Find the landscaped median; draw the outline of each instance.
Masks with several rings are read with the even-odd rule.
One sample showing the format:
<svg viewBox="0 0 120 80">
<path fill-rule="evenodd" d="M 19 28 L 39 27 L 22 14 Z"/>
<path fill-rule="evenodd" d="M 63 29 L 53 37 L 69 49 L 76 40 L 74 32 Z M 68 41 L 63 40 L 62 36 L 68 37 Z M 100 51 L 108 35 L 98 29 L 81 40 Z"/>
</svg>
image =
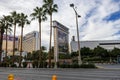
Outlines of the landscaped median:
<svg viewBox="0 0 120 80">
<path fill-rule="evenodd" d="M 100 66 L 95 66 L 99 69 L 104 69 L 104 67 Z"/>
<path fill-rule="evenodd" d="M 94 64 L 90 63 L 84 63 L 80 65 L 76 64 L 78 63 L 72 63 L 74 64 L 69 65 L 71 64 L 62 64 L 58 67 L 63 68 L 97 68 Z"/>
</svg>

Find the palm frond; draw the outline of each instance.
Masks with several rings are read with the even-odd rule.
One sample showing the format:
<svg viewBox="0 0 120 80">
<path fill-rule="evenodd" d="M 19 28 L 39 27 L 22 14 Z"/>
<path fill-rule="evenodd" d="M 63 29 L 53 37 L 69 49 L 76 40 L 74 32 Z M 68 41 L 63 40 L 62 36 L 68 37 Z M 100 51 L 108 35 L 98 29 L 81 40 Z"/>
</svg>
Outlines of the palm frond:
<svg viewBox="0 0 120 80">
<path fill-rule="evenodd" d="M 12 30 L 11 27 L 12 25 L 10 21 L 11 17 L 9 16 L 10 15 L 6 16 L 4 14 L 2 19 L 0 19 L 0 29 L 4 34 L 5 30 L 7 33 L 6 29 L 7 30 L 11 31 Z"/>
<path fill-rule="evenodd" d="M 14 26 L 15 25 L 19 22 L 19 15 L 16 11 L 12 11 L 14 12 L 11 12 L 11 22 Z"/>
<path fill-rule="evenodd" d="M 31 20 L 32 21 L 36 19 L 34 16 Z"/>
<path fill-rule="evenodd" d="M 8 33 L 12 34 L 11 33 L 13 32 L 11 28 L 8 28 L 7 32 L 8 30 Z"/>
<path fill-rule="evenodd" d="M 38 19 L 41 23 L 41 20 L 45 21 L 47 19 L 43 19 L 44 17 L 45 16 L 46 16 L 43 6 L 41 7 L 37 7 L 34 9 L 33 10 L 34 12 L 30 15 L 32 18 L 32 20 Z"/>
<path fill-rule="evenodd" d="M 57 10 L 58 7 L 56 3 L 55 5 L 54 3 L 53 8 L 56 8 Z"/>
<path fill-rule="evenodd" d="M 47 0 L 43 1 L 44 3 L 43 7 L 44 7 L 45 10 L 44 10 L 47 14 L 52 15 L 53 12 L 57 12 L 58 7 L 57 4 L 54 4 L 54 0 Z"/>
<path fill-rule="evenodd" d="M 20 13 L 18 26 L 23 27 L 24 27 L 25 24 L 30 24 L 30 22 L 27 18 L 28 16 L 23 13 Z"/>
</svg>

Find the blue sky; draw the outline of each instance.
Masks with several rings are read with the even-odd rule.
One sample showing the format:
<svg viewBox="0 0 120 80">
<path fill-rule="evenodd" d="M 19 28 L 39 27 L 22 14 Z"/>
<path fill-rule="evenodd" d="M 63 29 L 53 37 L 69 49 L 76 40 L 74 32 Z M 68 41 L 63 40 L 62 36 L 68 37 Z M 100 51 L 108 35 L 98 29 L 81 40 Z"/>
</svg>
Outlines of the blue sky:
<svg viewBox="0 0 120 80">
<path fill-rule="evenodd" d="M 120 19 L 120 10 L 117 11 L 107 16 L 104 20 L 111 21 L 115 21 Z"/>
<path fill-rule="evenodd" d="M 58 4 L 58 13 L 54 13 L 53 15 L 53 19 L 58 21 L 69 28 L 70 35 L 69 37 L 70 39 L 68 40 L 71 40 L 71 38 L 74 34 L 76 37 L 76 31 L 75 18 L 75 14 L 73 10 L 69 5 L 69 4 L 74 3 L 77 11 L 82 17 L 78 19 L 80 35 L 80 40 L 120 40 L 120 0 L 54 0 L 55 3 Z M 15 10 L 18 12 L 22 12 L 28 15 L 30 15 L 31 12 L 32 14 L 33 8 L 35 8 L 37 6 L 42 6 L 42 0 L 0 0 L 0 17 L 3 15 L 7 15 L 11 12 Z M 49 37 L 49 15 L 47 21 L 42 23 L 42 45 L 43 45 L 47 46 L 49 42 L 48 43 Z M 38 32 L 38 23 L 35 19 L 35 21 L 32 21 L 30 25 L 27 25 L 24 29 L 24 34 L 26 34 L 34 30 L 37 30 Z M 20 28 L 17 28 L 17 35 L 20 35 Z M 30 16 L 29 19 L 31 19 Z"/>
</svg>

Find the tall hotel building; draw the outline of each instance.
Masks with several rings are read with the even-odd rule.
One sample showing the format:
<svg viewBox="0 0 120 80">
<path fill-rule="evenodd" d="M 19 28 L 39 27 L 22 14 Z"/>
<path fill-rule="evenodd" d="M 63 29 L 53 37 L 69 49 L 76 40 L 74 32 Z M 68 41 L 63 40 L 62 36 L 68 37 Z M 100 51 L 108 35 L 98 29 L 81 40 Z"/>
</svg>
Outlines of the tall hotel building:
<svg viewBox="0 0 120 80">
<path fill-rule="evenodd" d="M 23 51 L 25 51 L 25 52 L 32 52 L 33 51 L 39 50 L 39 32 L 36 31 L 34 31 L 27 34 L 23 37 L 23 48 L 22 49 Z M 20 42 L 18 44 L 20 45 Z M 19 47 L 20 48 L 20 46 Z M 20 41 L 20 40 L 19 40 Z"/>
<path fill-rule="evenodd" d="M 23 37 L 23 49 L 22 47 L 23 52 L 26 52 L 24 53 L 29 52 L 30 52 L 34 51 L 39 50 L 39 32 L 35 31 L 34 31 L 32 32 L 31 32 L 27 34 Z M 8 51 L 7 55 L 12 55 L 13 53 L 13 42 L 14 38 L 13 35 L 7 35 L 7 53 Z M 16 35 L 15 40 L 15 48 L 19 50 L 14 53 L 16 54 L 14 55 L 20 55 L 20 53 L 18 51 L 20 51 L 20 42 L 21 44 L 20 40 L 21 42 L 20 37 L 21 36 L 17 37 Z M 4 56 L 5 58 L 6 48 L 6 36 L 4 33 L 3 38 L 3 43 L 2 48 L 4 52 L 2 54 L 2 61 Z"/>
</svg>

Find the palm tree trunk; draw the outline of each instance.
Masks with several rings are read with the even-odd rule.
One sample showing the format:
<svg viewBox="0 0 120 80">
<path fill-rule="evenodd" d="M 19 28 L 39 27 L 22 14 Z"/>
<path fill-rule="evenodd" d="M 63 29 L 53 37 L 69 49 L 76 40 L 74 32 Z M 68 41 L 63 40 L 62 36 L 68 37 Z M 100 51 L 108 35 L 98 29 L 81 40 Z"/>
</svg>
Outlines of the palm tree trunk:
<svg viewBox="0 0 120 80">
<path fill-rule="evenodd" d="M 6 31 L 6 52 L 5 57 L 7 57 L 7 54 L 8 50 L 7 52 L 8 46 L 7 47 L 8 44 L 7 35 L 8 37 L 7 32 L 7 28 Z"/>
<path fill-rule="evenodd" d="M 13 58 L 15 54 L 15 38 L 16 28 L 16 24 L 14 24 L 14 35 L 13 46 Z"/>
<path fill-rule="evenodd" d="M 42 53 L 41 50 L 42 52 L 41 45 L 41 20 L 39 20 L 39 37 L 40 41 L 39 45 L 40 43 L 39 50 L 40 48 L 39 55 L 39 62 L 38 60 L 39 64 L 38 67 L 40 67 L 41 63 L 42 58 L 41 60 L 42 55 L 41 57 Z"/>
<path fill-rule="evenodd" d="M 15 38 L 16 28 L 16 24 L 14 24 L 14 36 L 13 40 L 14 38 L 13 43 L 13 62 L 14 64 L 14 60 L 15 52 Z"/>
<path fill-rule="evenodd" d="M 18 37 L 18 45 L 17 48 L 18 46 L 18 51 L 20 51 L 20 39 Z"/>
<path fill-rule="evenodd" d="M 49 68 L 51 68 L 51 47 L 52 35 L 52 13 L 50 16 L 50 37 L 49 50 Z"/>
<path fill-rule="evenodd" d="M 1 64 L 2 54 L 2 49 L 3 37 L 3 33 L 1 29 L 0 34 L 0 62 Z"/>
<path fill-rule="evenodd" d="M 19 63 L 19 67 L 21 67 L 22 54 L 22 46 L 23 34 L 23 28 L 24 26 L 22 24 L 21 31 L 21 41 L 20 52 L 20 56 Z"/>
</svg>

